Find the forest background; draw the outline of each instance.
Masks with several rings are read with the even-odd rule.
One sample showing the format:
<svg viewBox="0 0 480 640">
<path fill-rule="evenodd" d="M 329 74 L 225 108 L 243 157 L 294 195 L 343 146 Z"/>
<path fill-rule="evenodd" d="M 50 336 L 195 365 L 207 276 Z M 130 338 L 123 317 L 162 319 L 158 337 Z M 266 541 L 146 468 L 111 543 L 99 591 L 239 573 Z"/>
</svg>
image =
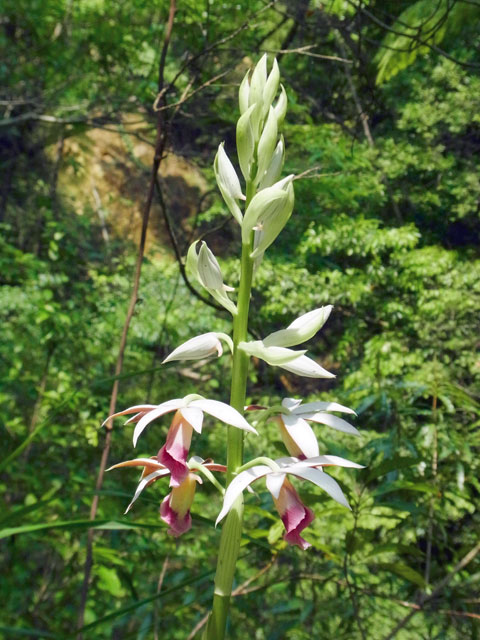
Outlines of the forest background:
<svg viewBox="0 0 480 640">
<path fill-rule="evenodd" d="M 335 473 L 353 506 L 350 514 L 313 489 L 302 495 L 318 514 L 306 537 L 314 546 L 307 553 L 286 546 L 268 495 L 261 490 L 247 501 L 248 529 L 239 566 L 229 638 L 445 639 L 480 638 L 479 497 L 480 398 L 479 313 L 480 305 L 480 49 L 480 3 L 473 0 L 299 0 L 295 2 L 168 0 L 4 0 L 0 29 L 0 154 L 1 474 L 0 551 L 2 564 L 0 638 L 198 638 L 209 606 L 219 531 L 213 525 L 219 507 L 210 486 L 198 492 L 193 509 L 193 529 L 176 542 L 158 519 L 159 490 L 153 486 L 126 518 L 121 515 L 135 487 L 135 471 L 98 476 L 102 452 L 110 465 L 132 456 L 131 430 L 118 424 L 108 434 L 99 427 L 109 412 L 114 382 L 118 409 L 144 401 L 157 403 L 198 391 L 211 398 L 227 399 L 228 358 L 193 365 L 159 364 L 172 349 L 190 337 L 209 330 L 229 331 L 228 318 L 209 307 L 184 272 L 182 260 L 190 241 L 204 237 L 219 257 L 229 284 L 237 267 L 229 256 L 240 234 L 215 188 L 212 165 L 217 145 L 223 140 L 233 158 L 238 85 L 248 67 L 267 51 L 278 58 L 290 103 L 286 123 L 287 173 L 297 172 L 295 213 L 259 268 L 251 315 L 252 333 L 264 335 L 285 326 L 299 314 L 325 304 L 336 305 L 331 319 L 308 348 L 337 379 L 308 382 L 286 373 L 275 379 L 258 360 L 250 372 L 249 401 L 275 403 L 285 396 L 337 400 L 357 410 L 361 438 L 353 440 L 326 428 L 318 432 L 322 449 L 367 465 L 363 471 Z M 222 432 L 210 429 L 197 454 L 221 450 Z M 268 424 L 259 437 L 271 456 L 284 453 Z M 145 453 L 155 449 L 166 426 L 158 424 L 144 438 Z M 142 263 L 138 295 L 132 291 Z"/>
</svg>

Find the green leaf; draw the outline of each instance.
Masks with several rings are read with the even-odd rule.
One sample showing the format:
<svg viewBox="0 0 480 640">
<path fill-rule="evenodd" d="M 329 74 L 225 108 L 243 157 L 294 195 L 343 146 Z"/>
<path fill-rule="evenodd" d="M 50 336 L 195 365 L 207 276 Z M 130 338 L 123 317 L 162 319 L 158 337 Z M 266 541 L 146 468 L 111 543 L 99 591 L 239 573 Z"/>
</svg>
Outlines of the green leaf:
<svg viewBox="0 0 480 640">
<path fill-rule="evenodd" d="M 407 565 L 400 563 L 383 563 L 375 565 L 380 569 L 387 571 L 405 579 L 413 583 L 422 588 L 426 588 L 426 583 L 424 579 L 418 572 Z"/>
</svg>

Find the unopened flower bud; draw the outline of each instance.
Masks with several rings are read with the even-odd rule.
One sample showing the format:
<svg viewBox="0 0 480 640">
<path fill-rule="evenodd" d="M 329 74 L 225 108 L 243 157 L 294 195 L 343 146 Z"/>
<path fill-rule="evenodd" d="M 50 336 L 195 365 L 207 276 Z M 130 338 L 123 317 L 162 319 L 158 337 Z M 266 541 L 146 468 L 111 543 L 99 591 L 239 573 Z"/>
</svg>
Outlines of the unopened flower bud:
<svg viewBox="0 0 480 640">
<path fill-rule="evenodd" d="M 214 255 L 205 242 L 202 243 L 198 256 L 198 261 L 197 265 L 199 277 L 206 288 L 216 290 L 224 290 L 223 278 L 219 264 Z"/>
<path fill-rule="evenodd" d="M 265 114 L 267 112 L 273 101 L 277 92 L 279 84 L 280 78 L 280 74 L 278 64 L 274 58 L 272 69 L 267 79 L 263 92 L 263 101 Z"/>
<path fill-rule="evenodd" d="M 249 106 L 256 104 L 263 104 L 263 95 L 267 79 L 267 54 L 264 54 L 257 64 L 252 74 L 250 83 L 249 100 Z"/>
<path fill-rule="evenodd" d="M 285 117 L 287 109 L 287 98 L 285 90 L 282 84 L 281 87 L 281 92 L 274 109 L 277 119 L 278 127 L 280 127 Z"/>
<path fill-rule="evenodd" d="M 248 108 L 245 112 L 239 119 L 237 125 L 236 134 L 237 152 L 241 170 L 246 180 L 250 180 L 250 169 L 253 158 L 255 146 L 255 137 L 252 119 L 254 114 L 258 110 L 256 103 Z"/>
<path fill-rule="evenodd" d="M 258 183 L 270 164 L 272 159 L 275 148 L 277 144 L 277 136 L 278 132 L 276 115 L 272 107 L 269 108 L 269 114 L 258 144 L 257 161 L 257 173 L 255 178 L 255 182 Z"/>
<path fill-rule="evenodd" d="M 259 190 L 261 190 L 271 186 L 279 180 L 283 168 L 285 153 L 285 148 L 283 136 L 282 135 L 273 153 L 270 163 L 259 184 Z"/>
<path fill-rule="evenodd" d="M 250 76 L 250 70 L 248 70 L 243 79 L 240 85 L 239 90 L 239 107 L 241 116 L 247 111 L 249 104 L 250 82 L 249 78 Z"/>
<path fill-rule="evenodd" d="M 230 211 L 240 225 L 242 221 L 242 214 L 236 200 L 246 198 L 242 193 L 239 180 L 235 170 L 224 149 L 224 143 L 220 143 L 214 162 L 214 170 L 218 186 L 227 205 Z"/>
</svg>

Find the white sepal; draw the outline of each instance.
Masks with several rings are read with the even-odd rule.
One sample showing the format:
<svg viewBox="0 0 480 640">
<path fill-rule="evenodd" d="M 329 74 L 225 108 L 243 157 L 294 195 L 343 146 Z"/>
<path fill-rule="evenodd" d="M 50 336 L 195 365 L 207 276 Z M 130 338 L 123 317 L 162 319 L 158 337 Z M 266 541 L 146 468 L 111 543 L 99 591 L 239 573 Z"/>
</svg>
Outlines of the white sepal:
<svg viewBox="0 0 480 640">
<path fill-rule="evenodd" d="M 326 370 L 313 360 L 304 355 L 284 365 L 279 365 L 283 368 L 291 372 L 301 376 L 313 378 L 333 378 L 336 376 Z"/>
<path fill-rule="evenodd" d="M 358 436 L 362 434 L 352 425 L 343 419 L 329 413 L 321 412 L 301 414 L 303 419 L 323 424 L 342 432 Z"/>
<path fill-rule="evenodd" d="M 155 471 L 150 474 L 140 481 L 137 487 L 134 495 L 124 514 L 128 513 L 131 508 L 142 492 L 145 487 L 153 480 L 159 477 L 167 475 L 170 473 L 169 469 L 163 468 L 165 469 Z"/>
<path fill-rule="evenodd" d="M 350 507 L 339 485 L 331 476 L 319 469 L 311 467 L 304 467 L 294 466 L 289 468 L 289 473 L 309 481 L 318 486 L 328 493 L 333 499 L 342 505 L 350 509 Z"/>
<path fill-rule="evenodd" d="M 303 404 L 299 404 L 295 410 L 295 413 L 299 414 L 316 412 L 319 411 L 332 411 L 346 413 L 356 415 L 355 411 L 349 408 L 335 402 L 328 402 L 316 401 L 312 402 Z M 289 408 L 287 404 L 285 404 L 286 407 Z M 285 401 L 290 399 L 286 398 Z M 282 405 L 285 403 L 282 401 Z M 299 403 L 302 401 L 300 399 Z"/>
<path fill-rule="evenodd" d="M 285 364 L 295 360 L 307 351 L 295 351 L 281 347 L 271 346 L 273 347 L 266 347 L 261 340 L 258 341 L 240 342 L 237 347 L 249 355 L 257 357 L 274 366 L 282 366 Z"/>
<path fill-rule="evenodd" d="M 153 409 L 144 415 L 135 426 L 133 437 L 133 445 L 136 446 L 139 437 L 145 428 L 154 420 L 171 411 L 177 410 L 185 405 L 184 399 L 174 399 L 157 405 L 155 409 Z"/>
<path fill-rule="evenodd" d="M 309 340 L 320 330 L 327 320 L 333 308 L 332 304 L 314 310 L 302 315 L 292 322 L 286 329 L 275 332 L 263 339 L 266 346 L 279 346 L 288 347 L 297 345 Z"/>
<path fill-rule="evenodd" d="M 237 499 L 250 484 L 259 478 L 266 475 L 271 472 L 271 468 L 265 465 L 259 465 L 246 470 L 242 472 L 231 481 L 226 490 L 222 508 L 216 520 L 216 525 L 225 517 Z"/>
<path fill-rule="evenodd" d="M 180 409 L 181 413 L 184 418 L 192 427 L 199 435 L 202 431 L 203 419 L 203 413 L 200 409 L 189 406 Z"/>
<path fill-rule="evenodd" d="M 280 492 L 283 485 L 286 477 L 286 473 L 271 473 L 266 476 L 266 484 L 267 488 L 274 498 L 277 499 L 279 498 Z"/>
<path fill-rule="evenodd" d="M 202 399 L 191 401 L 188 405 L 189 408 L 198 408 L 212 416 L 227 424 L 258 435 L 256 430 L 251 426 L 239 412 L 229 405 L 216 400 Z"/>
<path fill-rule="evenodd" d="M 301 467 L 306 466 L 306 467 L 329 466 L 337 466 L 347 468 L 363 469 L 365 466 L 335 455 L 328 455 L 328 454 L 310 458 L 303 460 L 296 460 L 295 467 Z M 278 460 L 275 461 L 282 466 Z"/>
<path fill-rule="evenodd" d="M 319 456 L 319 449 L 317 439 L 310 425 L 301 417 L 293 415 L 282 415 L 281 419 L 289 435 L 298 447 L 307 458 L 311 458 Z"/>
<path fill-rule="evenodd" d="M 168 356 L 163 360 L 162 364 L 176 360 L 199 360 L 216 354 L 217 358 L 221 356 L 223 352 L 222 344 L 216 332 L 209 332 L 190 339 L 178 347 Z"/>
<path fill-rule="evenodd" d="M 144 405 L 136 405 L 128 408 L 128 409 L 115 413 L 111 415 L 101 424 L 102 428 L 108 421 L 117 417 L 126 415 L 144 413 L 142 412 L 149 411 L 157 407 L 157 405 L 146 404 Z"/>
</svg>

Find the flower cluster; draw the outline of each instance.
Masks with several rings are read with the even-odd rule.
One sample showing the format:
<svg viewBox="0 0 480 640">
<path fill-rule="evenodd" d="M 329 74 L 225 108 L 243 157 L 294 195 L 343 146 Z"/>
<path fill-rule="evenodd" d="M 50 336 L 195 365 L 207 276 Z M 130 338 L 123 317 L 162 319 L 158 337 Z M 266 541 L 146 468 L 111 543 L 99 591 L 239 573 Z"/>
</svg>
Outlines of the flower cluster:
<svg viewBox="0 0 480 640">
<path fill-rule="evenodd" d="M 280 405 L 271 408 L 249 405 L 246 410 L 259 410 L 258 427 L 267 419 L 275 420 L 289 456 L 275 460 L 263 457 L 228 468 L 230 481 L 225 491 L 212 473 L 225 471 L 227 467 L 193 456 L 188 459 L 193 433 L 201 434 L 204 413 L 243 432 L 257 433 L 241 414 L 244 402 L 248 360 L 255 356 L 268 364 L 308 378 L 331 378 L 335 377 L 303 350 L 291 349 L 312 339 L 328 320 L 332 310 L 331 304 L 301 315 L 285 328 L 274 332 L 259 340 L 247 340 L 248 310 L 252 280 L 265 252 L 278 236 L 292 214 L 294 203 L 294 175 L 281 178 L 285 153 L 285 142 L 279 130 L 286 114 L 287 100 L 285 89 L 280 84 L 279 68 L 275 59 L 269 73 L 265 54 L 251 73 L 247 72 L 240 86 L 239 95 L 240 116 L 236 132 L 238 163 L 245 182 L 245 190 L 222 142 L 219 146 L 214 163 L 216 180 L 225 204 L 241 230 L 242 250 L 240 285 L 237 303 L 230 296 L 235 290 L 226 284 L 218 260 L 205 242 L 193 242 L 186 257 L 186 269 L 211 296 L 234 316 L 234 336 L 213 331 L 194 337 L 178 347 L 165 359 L 163 363 L 223 356 L 225 344 L 234 359 L 233 369 L 243 371 L 241 395 L 234 388 L 238 381 L 232 383 L 232 399 L 235 391 L 235 407 L 194 395 L 153 405 L 137 405 L 110 417 L 130 415 L 127 423 L 134 423 L 133 446 L 149 424 L 170 412 L 175 412 L 165 440 L 155 457 L 133 459 L 111 467 L 143 467 L 143 472 L 129 510 L 144 488 L 169 475 L 171 491 L 161 503 L 160 512 L 172 535 L 179 536 L 191 527 L 190 509 L 201 474 L 220 490 L 223 500 L 217 523 L 235 506 L 242 492 L 262 477 L 285 526 L 285 540 L 304 549 L 310 546 L 299 534 L 315 519 L 312 510 L 304 506 L 290 478 L 310 481 L 340 504 L 348 508 L 348 503 L 339 485 L 324 469 L 330 466 L 362 468 L 357 464 L 336 456 L 320 454 L 318 442 L 312 425 L 321 425 L 358 436 L 357 429 L 335 413 L 354 414 L 352 410 L 334 402 L 316 402 L 302 403 L 301 399 L 285 398 Z"/>
</svg>

